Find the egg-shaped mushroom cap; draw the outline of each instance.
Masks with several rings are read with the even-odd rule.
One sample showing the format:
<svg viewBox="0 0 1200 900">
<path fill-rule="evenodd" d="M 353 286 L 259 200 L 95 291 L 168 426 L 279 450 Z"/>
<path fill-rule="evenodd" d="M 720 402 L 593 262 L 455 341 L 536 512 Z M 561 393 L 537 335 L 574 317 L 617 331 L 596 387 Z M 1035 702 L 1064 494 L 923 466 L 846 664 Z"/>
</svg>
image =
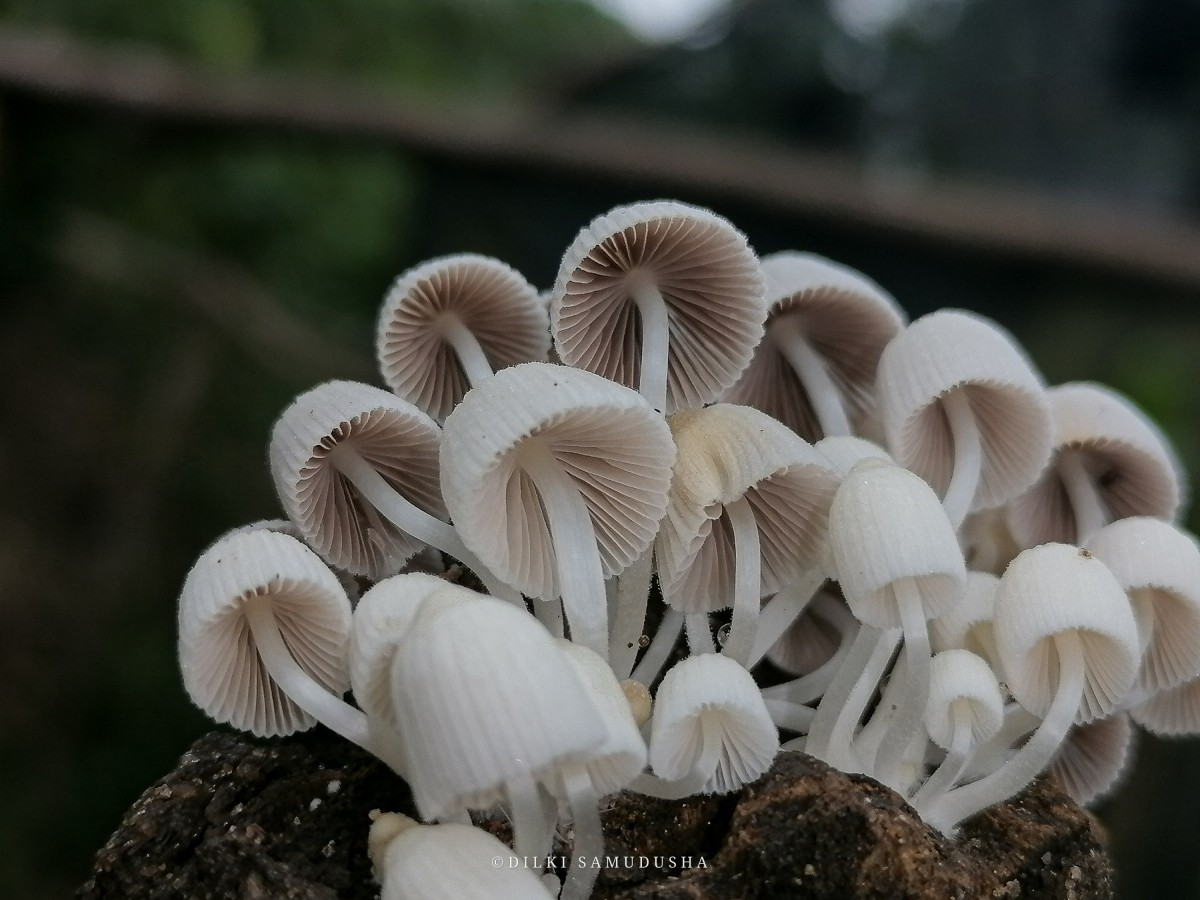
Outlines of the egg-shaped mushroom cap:
<svg viewBox="0 0 1200 900">
<path fill-rule="evenodd" d="M 1047 771 L 1055 778 L 1071 798 L 1080 805 L 1087 805 L 1110 793 L 1117 787 L 1122 775 L 1129 771 L 1135 736 L 1129 716 L 1124 712 L 1072 727 L 1062 745 L 1047 767 Z"/>
<path fill-rule="evenodd" d="M 497 259 L 476 254 L 459 254 L 431 259 L 399 275 L 384 299 L 377 326 L 376 351 L 384 381 L 395 393 L 442 422 L 470 387 L 468 378 L 459 362 L 443 325 L 448 319 L 463 325 L 477 341 L 493 370 L 528 361 L 545 361 L 550 345 L 548 313 L 536 289 L 519 272 Z"/>
<path fill-rule="evenodd" d="M 546 782 L 564 762 L 586 762 L 609 736 L 589 693 L 551 635 L 533 617 L 506 602 L 450 585 L 427 600 L 397 647 L 392 664 L 392 700 L 410 760 L 410 781 L 417 807 L 425 819 L 439 819 L 458 807 L 484 808 L 502 800 L 508 781 L 530 776 Z M 463 592 L 463 600 L 438 602 L 450 591 Z"/>
<path fill-rule="evenodd" d="M 599 717 L 607 730 L 607 740 L 594 751 L 586 766 L 597 795 L 602 796 L 615 792 L 629 785 L 644 770 L 647 759 L 647 748 L 631 709 L 628 695 L 605 660 L 588 648 L 564 639 L 555 640 L 588 691 Z M 568 799 L 561 779 L 553 778 L 547 784 L 548 789 L 560 799 Z M 644 700 L 649 701 L 648 691 Z"/>
<path fill-rule="evenodd" d="M 394 653 L 426 599 L 450 585 L 445 579 L 425 573 L 404 573 L 381 580 L 363 594 L 353 614 L 348 654 L 350 678 L 357 704 L 368 714 L 395 723 L 391 700 L 390 673 Z M 461 596 L 457 591 L 451 596 Z"/>
<path fill-rule="evenodd" d="M 282 533 L 304 542 L 304 537 L 299 528 L 291 521 L 287 519 L 265 519 L 248 523 L 231 530 L 229 534 L 241 531 L 267 530 Z M 353 607 L 359 597 L 359 586 L 355 576 L 351 573 L 335 566 L 331 566 Z"/>
<path fill-rule="evenodd" d="M 941 748 L 949 749 L 953 740 L 957 720 L 964 719 L 971 729 L 971 745 L 975 746 L 993 736 L 1004 722 L 1004 703 L 997 677 L 986 661 L 968 650 L 954 649 L 935 653 L 930 662 L 930 685 L 924 720 L 930 739 Z"/>
<path fill-rule="evenodd" d="M 524 443 L 535 440 L 550 451 L 578 487 L 591 516 L 605 577 L 622 572 L 650 545 L 665 510 L 675 450 L 667 424 L 638 393 L 580 369 L 541 363 L 526 363 L 502 371 L 470 392 L 446 421 L 441 460 L 445 501 L 464 543 L 500 578 L 528 595 L 550 600 L 560 595 L 555 552 L 541 500 L 530 476 L 519 465 Z"/>
<path fill-rule="evenodd" d="M 1059 455 L 1068 449 L 1081 453 L 1084 467 L 1098 489 L 1111 520 L 1141 515 L 1174 520 L 1181 514 L 1181 498 L 1186 492 L 1185 476 L 1175 452 L 1158 427 L 1126 397 L 1103 385 L 1074 381 L 1047 389 L 1054 427 L 1052 461 L 1033 485 L 1008 505 L 1008 521 L 1013 534 L 1024 547 L 1046 542 L 1068 542 L 1076 539 L 1076 525 L 1068 496 L 1056 464 Z"/>
<path fill-rule="evenodd" d="M 756 779 L 769 768 L 779 748 L 778 732 L 752 676 L 736 661 L 721 654 L 705 653 L 683 659 L 667 672 L 658 689 L 652 721 L 649 757 L 655 775 L 668 780 L 678 780 L 686 777 L 702 752 L 705 740 L 721 740 L 721 749 L 717 768 L 703 789 L 703 793 L 729 793 Z"/>
<path fill-rule="evenodd" d="M 283 413 L 273 428 L 269 456 L 276 489 L 285 511 L 312 547 L 329 563 L 375 581 L 399 571 L 408 559 L 425 545 L 396 528 L 364 500 L 354 486 L 334 466 L 329 455 L 343 444 L 361 456 L 405 499 L 431 515 L 445 520 L 447 514 L 440 494 L 438 460 L 441 431 L 429 416 L 388 391 L 355 382 L 337 381 L 322 384 L 300 395 Z"/>
<path fill-rule="evenodd" d="M 713 401 L 736 381 L 762 337 L 766 310 L 760 266 L 744 235 L 725 219 L 707 210 L 672 201 L 652 201 L 617 207 L 593 220 L 582 230 L 564 256 L 553 291 L 550 315 L 554 346 L 562 362 L 585 369 L 628 387 L 637 388 L 640 378 L 642 327 L 633 294 L 641 284 L 658 290 L 667 307 L 671 330 L 665 414 Z"/>
<path fill-rule="evenodd" d="M 997 590 L 993 630 L 1004 679 L 1017 702 L 1036 715 L 1046 715 L 1057 689 L 1059 666 L 1055 637 L 1070 631 L 1078 635 L 1083 649 L 1085 669 L 1084 693 L 1074 722 L 1082 724 L 1110 714 L 1124 698 L 1133 684 L 1140 658 L 1136 625 L 1123 589 L 1106 566 L 1085 549 L 1053 542 L 1022 551 L 1004 572 Z"/>
<path fill-rule="evenodd" d="M 854 435 L 831 435 L 821 439 L 812 446 L 830 462 L 835 470 L 841 475 L 846 475 L 855 464 L 869 458 L 877 458 L 892 462 L 892 457 L 885 449 L 872 441 Z"/>
<path fill-rule="evenodd" d="M 678 453 L 666 514 L 656 542 L 656 565 L 663 597 L 670 605 L 684 612 L 706 612 L 732 605 L 734 589 L 734 547 L 732 531 L 723 515 L 724 505 L 745 497 L 757 522 L 762 559 L 760 595 L 771 594 L 820 565 L 823 557 L 829 507 L 839 480 L 828 461 L 788 428 L 754 408 L 721 403 L 702 409 L 680 411 L 668 420 Z"/>
<path fill-rule="evenodd" d="M 860 422 L 874 406 L 876 369 L 884 347 L 903 327 L 907 317 L 892 297 L 868 277 L 846 266 L 811 253 L 784 251 L 763 256 L 760 261 L 766 289 L 765 294 L 769 309 L 765 328 L 769 336 L 773 323 L 784 318 L 794 319 L 805 339 L 826 364 L 831 380 L 838 386 L 850 421 Z M 788 361 L 770 338 L 760 342 L 750 363 L 735 385 L 722 397 L 726 402 L 754 406 L 780 421 L 809 441 L 817 441 L 823 433 L 811 401 Z"/>
<path fill-rule="evenodd" d="M 1200 675 L 1200 547 L 1194 537 L 1165 521 L 1147 517 L 1131 517 L 1110 523 L 1087 540 L 1086 547 L 1108 567 L 1129 596 L 1138 625 L 1143 654 L 1137 682 L 1138 688 L 1157 693 Z"/>
<path fill-rule="evenodd" d="M 263 737 L 289 734 L 312 727 L 316 720 L 283 694 L 262 664 L 243 608 L 247 601 L 260 597 L 269 599 L 282 639 L 298 665 L 321 685 L 339 697 L 350 687 L 346 660 L 351 618 L 350 602 L 333 572 L 310 550 L 291 536 L 266 530 L 230 533 L 203 552 L 187 575 L 178 603 L 179 655 L 184 685 L 192 701 L 215 720 Z"/>
<path fill-rule="evenodd" d="M 1158 693 L 1128 710 L 1134 722 L 1152 733 L 1162 736 L 1174 736 L 1200 734 L 1200 676 Z"/>
<path fill-rule="evenodd" d="M 968 571 L 962 600 L 945 613 L 929 620 L 930 645 L 935 652 L 957 649 L 966 649 L 994 663 L 994 642 L 991 635 L 991 626 L 995 609 L 995 596 L 999 583 L 999 577 L 988 572 Z"/>
<path fill-rule="evenodd" d="M 982 460 L 979 482 L 971 510 L 999 506 L 1034 484 L 1050 456 L 1052 430 L 1049 407 L 1041 377 L 1009 333 L 990 320 L 961 310 L 939 310 L 912 323 L 885 347 L 879 363 L 877 388 L 887 445 L 896 461 L 926 479 L 941 497 L 947 492 L 954 469 L 955 450 L 949 420 L 939 399 L 951 392 L 963 392 L 979 429 Z"/>
<path fill-rule="evenodd" d="M 965 566 L 955 533 L 936 495 L 925 481 L 908 470 L 881 459 L 869 458 L 855 465 L 840 484 L 830 509 L 829 524 L 830 549 L 836 576 L 852 611 L 860 621 L 881 629 L 902 626 L 896 587 L 903 579 L 913 582 L 920 594 L 926 619 L 946 614 L 962 599 L 966 578 Z"/>
</svg>

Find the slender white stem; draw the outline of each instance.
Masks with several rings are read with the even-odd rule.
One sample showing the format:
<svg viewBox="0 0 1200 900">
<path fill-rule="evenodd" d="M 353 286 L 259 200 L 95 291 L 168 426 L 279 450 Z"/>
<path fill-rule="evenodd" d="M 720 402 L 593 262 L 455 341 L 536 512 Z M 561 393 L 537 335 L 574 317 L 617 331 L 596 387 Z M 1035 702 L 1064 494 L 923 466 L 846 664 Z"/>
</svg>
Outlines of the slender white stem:
<svg viewBox="0 0 1200 900">
<path fill-rule="evenodd" d="M 931 802 L 927 810 L 921 810 L 922 817 L 931 825 L 947 834 L 960 822 L 991 805 L 1013 796 L 1030 783 L 1050 762 L 1064 740 L 1079 708 L 1085 687 L 1086 677 L 1082 640 L 1076 631 L 1068 631 L 1055 636 L 1054 642 L 1058 653 L 1058 683 L 1055 695 L 1044 719 L 1025 744 L 999 769 L 974 782 L 954 789 Z"/>
<path fill-rule="evenodd" d="M 644 629 L 653 568 L 653 549 L 651 545 L 639 558 L 617 577 L 617 591 L 610 634 L 610 665 L 619 680 L 629 677 L 640 648 L 639 642 Z"/>
<path fill-rule="evenodd" d="M 950 745 L 942 762 L 921 786 L 911 798 L 911 804 L 918 809 L 934 798 L 942 795 L 952 788 L 966 767 L 972 744 L 972 731 L 969 711 L 956 709 L 951 711 L 953 719 L 953 727 Z M 956 705 L 963 701 L 955 701 Z"/>
<path fill-rule="evenodd" d="M 856 731 L 868 705 L 894 654 L 901 635 L 900 629 L 877 630 L 878 638 L 867 662 L 850 691 L 843 706 L 838 711 L 829 740 L 828 753 L 825 760 L 835 767 L 847 772 L 868 772 L 869 770 L 857 756 L 853 748 Z"/>
<path fill-rule="evenodd" d="M 521 466 L 534 483 L 545 510 L 554 547 L 557 578 L 572 640 L 594 651 L 608 661 L 607 595 L 599 549 L 590 513 L 577 485 L 542 441 L 534 438 L 523 442 L 520 455 Z"/>
<path fill-rule="evenodd" d="M 577 765 L 568 768 L 563 774 L 563 781 L 574 825 L 573 855 L 576 861 L 568 873 L 559 900 L 587 900 L 599 874 L 599 867 L 591 864 L 594 859 L 603 857 L 605 844 L 599 812 L 599 799 L 590 776 L 583 765 Z"/>
<path fill-rule="evenodd" d="M 455 313 L 443 313 L 438 319 L 437 325 L 443 338 L 452 346 L 459 362 L 470 383 L 473 387 L 492 377 L 493 371 L 491 364 L 474 334 Z"/>
<path fill-rule="evenodd" d="M 962 524 L 973 504 L 979 486 L 982 469 L 982 448 L 979 427 L 965 391 L 958 388 L 949 392 L 941 398 L 942 407 L 949 424 L 954 451 L 954 464 L 951 479 L 942 503 L 947 516 L 956 531 Z"/>
<path fill-rule="evenodd" d="M 883 735 L 874 759 L 873 774 L 876 779 L 893 788 L 898 787 L 904 755 L 917 730 L 921 728 L 930 687 L 930 648 L 923 602 L 918 584 L 914 579 L 904 578 L 894 583 L 893 587 L 898 605 L 904 638 L 905 670 L 904 687 L 896 713 Z"/>
<path fill-rule="evenodd" d="M 717 652 L 708 613 L 702 612 L 685 614 L 685 630 L 690 654 L 694 655 L 705 653 Z"/>
<path fill-rule="evenodd" d="M 761 605 L 761 551 L 758 525 L 749 502 L 744 495 L 724 506 L 724 513 L 728 518 L 732 530 L 735 562 L 733 611 L 729 635 L 721 652 L 749 669 L 750 656 L 755 644 Z"/>
<path fill-rule="evenodd" d="M 685 616 L 682 612 L 669 607 L 665 611 L 650 644 L 629 677 L 649 687 L 656 681 L 677 642 L 683 628 Z"/>
<path fill-rule="evenodd" d="M 814 350 L 804 333 L 798 316 L 781 316 L 772 321 L 768 328 L 768 337 L 787 361 L 797 376 L 811 404 L 820 425 L 823 436 L 847 436 L 853 433 L 840 391 L 830 375 L 825 360 Z"/>
<path fill-rule="evenodd" d="M 546 855 L 551 846 L 550 841 L 554 822 L 547 814 L 547 806 L 543 802 L 539 785 L 530 772 L 523 772 L 506 781 L 505 787 L 513 830 L 514 848 L 516 855 L 528 858 Z"/>
<path fill-rule="evenodd" d="M 837 629 L 841 638 L 839 645 L 833 656 L 814 670 L 791 681 L 763 689 L 763 697 L 786 699 L 796 703 L 806 704 L 819 698 L 829 689 L 833 679 L 842 666 L 852 646 L 860 625 L 842 602 L 830 596 L 819 594 L 813 604 L 813 614 L 822 618 Z"/>
<path fill-rule="evenodd" d="M 809 754 L 828 761 L 829 745 L 838 715 L 845 705 L 854 687 L 868 664 L 883 633 L 880 629 L 865 624 L 860 626 L 851 647 L 835 674 L 822 698 L 811 726 L 805 748 Z"/>
<path fill-rule="evenodd" d="M 654 409 L 664 413 L 666 406 L 670 337 L 670 328 L 668 307 L 657 287 L 647 277 L 636 277 L 630 287 L 631 296 L 638 310 L 641 324 L 642 343 L 641 350 L 639 391 Z"/>
<path fill-rule="evenodd" d="M 964 776 L 967 780 L 980 777 L 998 769 L 1012 754 L 1014 744 L 1037 728 L 1041 719 L 1014 702 L 1010 702 L 1005 707 L 1003 724 L 997 733 L 976 748 L 969 761 Z"/>
<path fill-rule="evenodd" d="M 816 711 L 811 707 L 786 700 L 764 698 L 764 701 L 774 723 L 777 727 L 797 732 L 802 734 L 807 732 L 810 727 Z"/>
<path fill-rule="evenodd" d="M 1111 521 L 1111 515 L 1104 502 L 1099 487 L 1091 478 L 1084 463 L 1083 452 L 1068 448 L 1060 452 L 1058 462 L 1058 474 L 1067 493 L 1076 526 L 1075 543 L 1082 543 Z"/>
<path fill-rule="evenodd" d="M 561 638 L 565 635 L 563 611 L 561 601 L 557 598 L 546 600 L 534 598 L 532 602 L 535 617 L 554 637 Z"/>
<path fill-rule="evenodd" d="M 753 668 L 784 633 L 803 613 L 826 579 L 824 573 L 815 570 L 808 572 L 797 581 L 780 589 L 761 609 L 754 645 L 745 664 L 748 669 Z"/>
<path fill-rule="evenodd" d="M 258 654 L 269 675 L 283 693 L 302 710 L 339 735 L 374 755 L 403 777 L 407 769 L 401 736 L 380 722 L 371 719 L 363 712 L 347 703 L 324 687 L 299 665 L 286 645 L 274 614 L 271 598 L 257 595 L 244 602 L 243 611 L 251 631 Z"/>
</svg>

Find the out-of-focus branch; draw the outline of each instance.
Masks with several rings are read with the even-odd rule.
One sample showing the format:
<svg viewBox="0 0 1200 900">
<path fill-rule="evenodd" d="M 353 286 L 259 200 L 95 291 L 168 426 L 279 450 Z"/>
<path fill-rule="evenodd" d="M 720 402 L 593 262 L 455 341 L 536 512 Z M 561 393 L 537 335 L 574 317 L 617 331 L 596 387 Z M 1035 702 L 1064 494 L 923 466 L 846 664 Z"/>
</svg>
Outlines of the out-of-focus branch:
<svg viewBox="0 0 1200 900">
<path fill-rule="evenodd" d="M 1200 227 L 1188 222 L 1138 215 L 1119 208 L 1084 208 L 1026 191 L 944 181 L 909 184 L 868 178 L 846 161 L 766 141 L 689 131 L 660 123 L 615 119 L 595 114 L 540 116 L 532 109 L 481 110 L 426 107 L 334 81 L 276 74 L 217 75 L 142 52 L 99 50 L 68 38 L 31 34 L 0 28 L 0 89 L 114 108 L 139 115 L 189 121 L 277 127 L 342 137 L 379 139 L 419 154 L 486 167 L 520 166 L 645 187 L 652 194 L 677 191 L 860 228 L 868 232 L 961 247 L 992 256 L 1038 261 L 1152 281 L 1191 286 L 1200 285 Z"/>
</svg>

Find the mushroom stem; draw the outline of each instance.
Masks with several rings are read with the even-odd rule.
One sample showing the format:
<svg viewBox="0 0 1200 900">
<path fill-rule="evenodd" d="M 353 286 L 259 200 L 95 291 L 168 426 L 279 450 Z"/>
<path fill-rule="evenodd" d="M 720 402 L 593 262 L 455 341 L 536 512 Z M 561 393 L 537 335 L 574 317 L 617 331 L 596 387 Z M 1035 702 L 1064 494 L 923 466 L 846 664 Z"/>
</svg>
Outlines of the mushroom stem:
<svg viewBox="0 0 1200 900">
<path fill-rule="evenodd" d="M 617 591 L 610 634 L 610 665 L 618 679 L 628 678 L 640 648 L 639 640 L 643 632 L 652 576 L 653 549 L 652 544 L 639 558 L 617 577 Z"/>
<path fill-rule="evenodd" d="M 724 510 L 732 529 L 735 561 L 733 613 L 729 633 L 722 652 L 747 668 L 755 642 L 761 608 L 761 551 L 758 527 L 753 510 L 744 495 L 725 505 Z"/>
<path fill-rule="evenodd" d="M 395 771 L 405 777 L 407 768 L 401 736 L 327 690 L 301 668 L 286 645 L 272 609 L 272 600 L 265 596 L 252 596 L 245 601 L 244 610 L 258 653 L 267 672 L 285 695 L 304 711 L 340 736 L 373 754 Z"/>
<path fill-rule="evenodd" d="M 630 288 L 630 294 L 638 310 L 640 319 L 642 344 L 641 348 L 639 392 L 659 412 L 665 412 L 669 357 L 670 327 L 668 308 L 659 291 L 649 280 L 635 277 Z"/>
<path fill-rule="evenodd" d="M 810 727 L 816 711 L 811 707 L 783 699 L 777 699 L 763 698 L 773 721 L 777 727 L 804 734 Z"/>
<path fill-rule="evenodd" d="M 806 704 L 822 697 L 829 689 L 832 681 L 843 664 L 853 644 L 853 638 L 860 625 L 843 603 L 835 599 L 818 596 L 813 605 L 814 613 L 831 622 L 837 627 L 842 637 L 838 648 L 830 658 L 816 669 L 791 681 L 763 689 L 762 694 L 764 698 L 785 699 L 795 703 Z"/>
<path fill-rule="evenodd" d="M 1067 448 L 1059 454 L 1058 471 L 1069 500 L 1076 527 L 1074 543 L 1082 543 L 1107 524 L 1111 517 L 1098 488 L 1090 476 L 1085 465 L 1083 453 Z"/>
<path fill-rule="evenodd" d="M 608 661 L 607 596 L 603 571 L 591 515 L 577 485 L 541 440 L 532 439 L 524 442 L 520 452 L 520 466 L 533 482 L 542 502 L 554 546 L 557 580 L 572 640 L 594 651 Z"/>
<path fill-rule="evenodd" d="M 894 717 L 883 734 L 872 767 L 875 778 L 890 787 L 896 786 L 906 751 L 922 721 L 929 694 L 930 672 L 930 647 L 922 597 L 915 579 L 905 578 L 893 583 L 904 636 L 905 672 L 904 690 Z"/>
<path fill-rule="evenodd" d="M 658 678 L 674 647 L 683 628 L 685 616 L 682 612 L 669 607 L 664 612 L 655 634 L 641 659 L 630 675 L 630 679 L 650 687 Z"/>
<path fill-rule="evenodd" d="M 535 618 L 555 637 L 561 638 L 565 636 L 563 611 L 561 601 L 557 598 L 546 600 L 534 598 L 532 602 Z"/>
<path fill-rule="evenodd" d="M 945 757 L 936 769 L 913 795 L 910 802 L 917 809 L 930 799 L 946 793 L 955 783 L 966 768 L 972 743 L 972 731 L 968 702 L 961 699 L 954 701 L 955 711 L 952 738 Z"/>
<path fill-rule="evenodd" d="M 829 740 L 826 761 L 845 772 L 866 772 L 867 768 L 859 759 L 854 747 L 857 728 L 870 701 L 894 654 L 901 635 L 900 629 L 886 629 L 876 632 L 878 637 L 864 666 L 837 714 Z"/>
<path fill-rule="evenodd" d="M 872 661 L 880 645 L 886 640 L 890 642 L 899 639 L 899 629 L 881 629 L 864 624 L 859 629 L 849 650 L 821 699 L 805 745 L 805 750 L 811 755 L 829 761 L 830 746 L 839 715 L 845 708 L 857 683 L 861 681 L 869 667 L 874 668 Z M 871 685 L 872 690 L 880 675 L 876 675 L 876 679 Z"/>
<path fill-rule="evenodd" d="M 772 646 L 806 609 L 826 579 L 824 573 L 813 569 L 800 579 L 778 591 L 761 609 L 754 643 L 745 665 L 749 669 L 758 663 Z"/>
<path fill-rule="evenodd" d="M 685 628 L 689 651 L 692 655 L 716 652 L 716 647 L 713 636 L 708 613 L 704 612 L 694 612 L 685 615 Z"/>
<path fill-rule="evenodd" d="M 526 772 L 515 776 L 506 782 L 505 791 L 510 802 L 509 812 L 513 830 L 514 848 L 516 855 L 527 858 L 543 856 L 550 847 L 553 824 L 544 805 L 538 784 L 531 773 Z"/>
<path fill-rule="evenodd" d="M 459 363 L 471 385 L 476 386 L 493 376 L 493 369 L 477 338 L 457 314 L 447 312 L 440 316 L 438 322 L 442 338 L 452 346 Z"/>
<path fill-rule="evenodd" d="M 978 489 L 982 466 L 982 447 L 979 427 L 964 390 L 951 390 L 941 398 L 942 407 L 948 422 L 954 449 L 954 462 L 952 476 L 945 495 L 942 499 L 942 507 L 956 532 L 971 508 Z"/>
<path fill-rule="evenodd" d="M 999 769 L 972 783 L 956 788 L 930 801 L 927 811 L 922 811 L 922 816 L 929 824 L 948 834 L 958 823 L 992 805 L 1016 794 L 1048 765 L 1064 740 L 1079 709 L 1085 686 L 1085 670 L 1082 639 L 1076 631 L 1065 631 L 1054 636 L 1059 665 L 1057 690 L 1045 717 L 1024 745 Z"/>
<path fill-rule="evenodd" d="M 559 900 L 587 900 L 599 874 L 599 867 L 592 865 L 593 859 L 604 856 L 604 839 L 599 811 L 599 799 L 589 774 L 584 766 L 572 766 L 563 773 L 563 781 L 574 824 L 573 852 L 576 864 L 568 872 Z"/>
<path fill-rule="evenodd" d="M 831 377 L 824 360 L 812 347 L 804 333 L 798 316 L 780 316 L 771 322 L 767 330 L 768 337 L 788 362 L 800 381 L 817 417 L 823 436 L 845 436 L 853 433 L 842 399 L 841 392 Z"/>
</svg>

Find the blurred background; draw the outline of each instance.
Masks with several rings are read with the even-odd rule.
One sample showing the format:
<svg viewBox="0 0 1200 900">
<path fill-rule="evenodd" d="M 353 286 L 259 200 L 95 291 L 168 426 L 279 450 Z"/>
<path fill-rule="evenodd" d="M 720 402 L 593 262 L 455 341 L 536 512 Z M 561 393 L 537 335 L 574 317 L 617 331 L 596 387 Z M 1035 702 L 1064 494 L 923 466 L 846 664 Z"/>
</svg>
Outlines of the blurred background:
<svg viewBox="0 0 1200 900">
<path fill-rule="evenodd" d="M 373 316 L 392 277 L 431 255 L 467 250 L 500 256 L 546 287 L 578 228 L 613 204 L 667 196 L 712 207 L 746 231 L 757 250 L 811 249 L 869 273 L 915 317 L 940 306 L 971 307 L 1016 331 L 1049 380 L 1102 379 L 1135 398 L 1168 431 L 1193 474 L 1200 468 L 1200 3 L 1195 0 L 595 0 L 178 0 L 0 0 L 0 552 L 0 895 L 37 900 L 68 895 L 132 800 L 210 726 L 182 694 L 175 659 L 175 596 L 192 559 L 223 529 L 278 513 L 264 459 L 271 424 L 293 395 L 331 376 L 374 380 Z M 1196 742 L 1142 739 L 1129 781 L 1098 809 L 1110 831 L 1124 897 L 1200 897 L 1200 751 Z"/>
</svg>

